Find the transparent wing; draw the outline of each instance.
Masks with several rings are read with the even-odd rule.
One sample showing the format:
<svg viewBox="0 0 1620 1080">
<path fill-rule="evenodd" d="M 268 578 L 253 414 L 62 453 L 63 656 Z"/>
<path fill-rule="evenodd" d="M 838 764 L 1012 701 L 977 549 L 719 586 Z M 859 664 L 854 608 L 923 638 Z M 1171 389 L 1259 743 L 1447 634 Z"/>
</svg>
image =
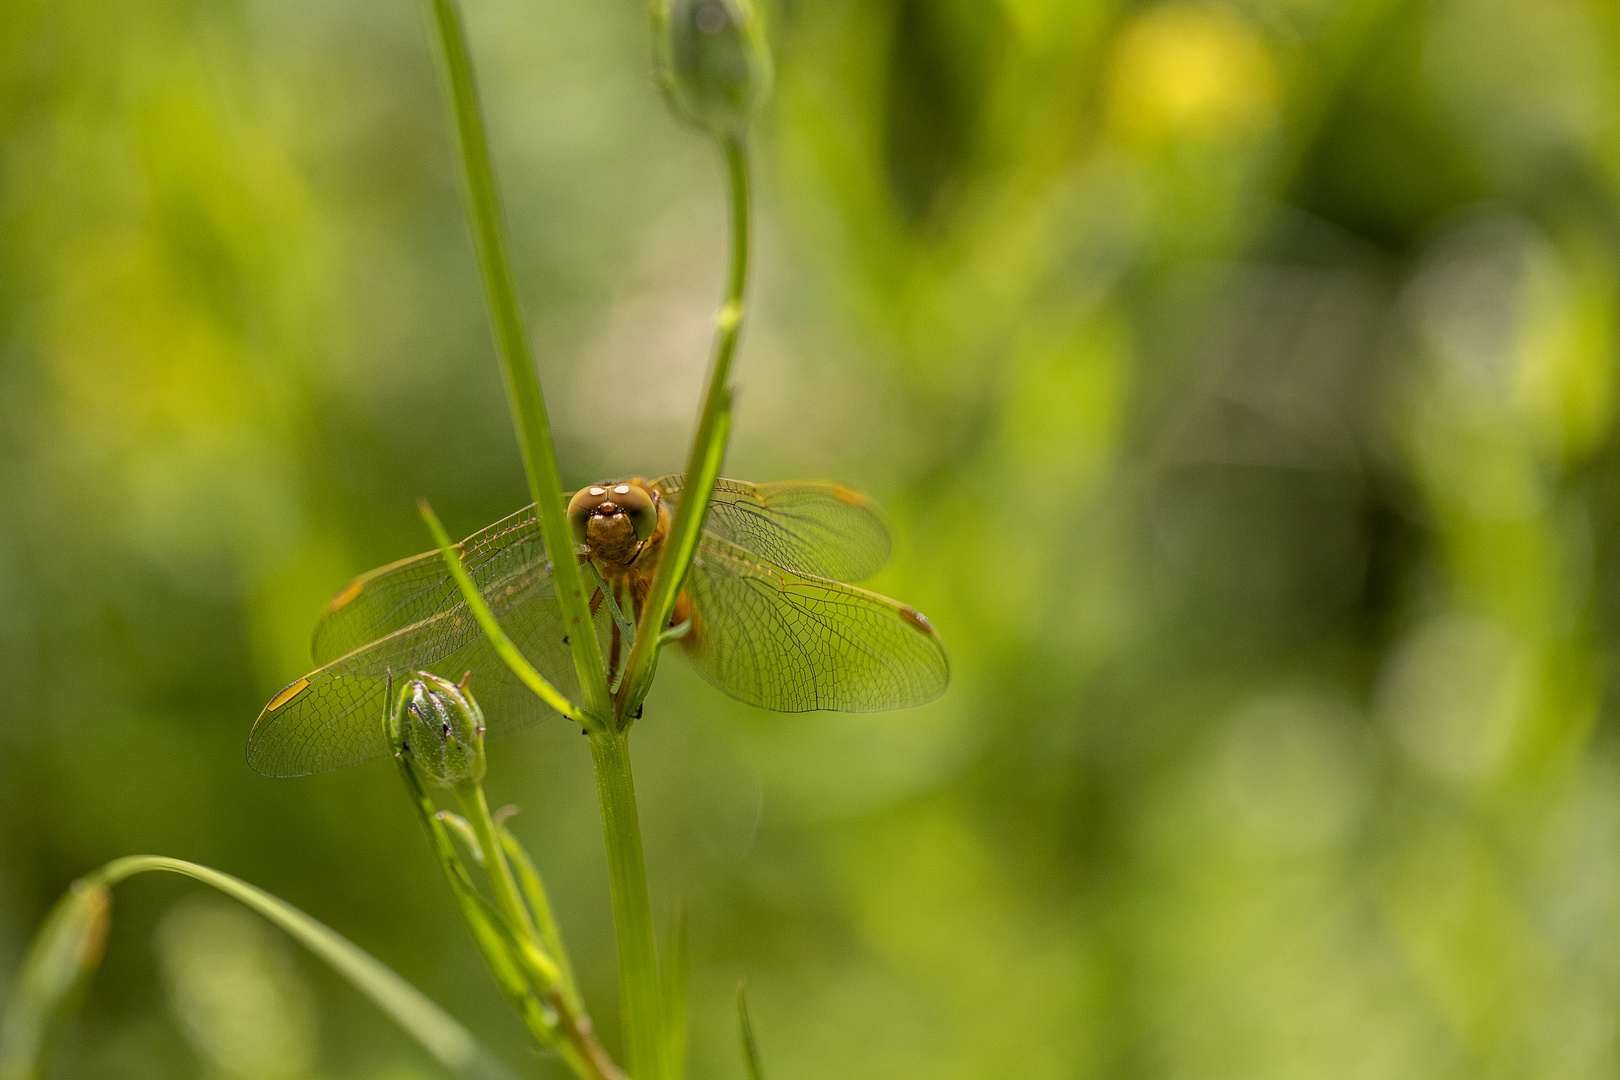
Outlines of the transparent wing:
<svg viewBox="0 0 1620 1080">
<path fill-rule="evenodd" d="M 519 682 L 496 655 L 458 594 L 457 601 L 439 612 L 347 654 L 288 686 L 262 711 L 250 735 L 247 753 L 249 765 L 264 775 L 288 776 L 333 770 L 383 757 L 390 752 L 382 731 L 386 683 L 390 670 L 397 681 L 413 670 L 425 669 L 454 680 L 471 670 L 471 691 L 482 708 L 491 739 L 529 726 L 553 712 Z M 548 563 L 526 563 L 506 576 L 480 583 L 480 590 L 505 631 L 534 666 L 564 694 L 577 701 L 580 694 Z"/>
<path fill-rule="evenodd" d="M 706 519 L 705 531 L 776 567 L 840 581 L 861 581 L 877 572 L 890 556 L 890 538 L 882 518 L 861 494 L 831 482 L 787 482 L 756 485 L 722 478 L 715 485 Z M 652 482 L 674 503 L 678 504 L 684 477 L 674 473 Z"/>
<path fill-rule="evenodd" d="M 324 665 L 406 627 L 413 626 L 460 603 L 459 592 L 438 551 L 431 551 L 370 571 L 351 582 L 332 599 L 317 625 L 311 642 L 315 664 Z M 506 579 L 526 566 L 543 564 L 547 556 L 533 504 L 464 539 L 458 546 L 468 572 L 482 592 L 489 582 Z M 439 632 L 447 632 L 448 624 L 441 624 Z"/>
<path fill-rule="evenodd" d="M 692 610 L 692 626 L 680 644 L 700 673 L 722 691 L 749 704 L 781 712 L 823 710 L 862 712 L 920 705 L 940 696 L 949 681 L 949 665 L 942 645 L 928 621 L 917 610 L 863 589 L 761 563 L 736 546 L 706 535 L 693 562 L 685 588 Z"/>
</svg>

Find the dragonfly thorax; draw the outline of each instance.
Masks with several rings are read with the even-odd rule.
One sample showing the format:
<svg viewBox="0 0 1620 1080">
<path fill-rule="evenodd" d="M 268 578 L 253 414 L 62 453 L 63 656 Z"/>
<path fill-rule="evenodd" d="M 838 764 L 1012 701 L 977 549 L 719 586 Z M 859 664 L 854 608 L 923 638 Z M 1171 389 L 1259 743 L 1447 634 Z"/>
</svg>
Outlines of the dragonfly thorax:
<svg viewBox="0 0 1620 1080">
<path fill-rule="evenodd" d="M 568 517 L 576 539 L 586 547 L 591 557 L 610 565 L 624 566 L 636 560 L 656 532 L 664 513 L 657 490 L 638 477 L 622 482 L 593 485 L 577 492 L 570 501 Z"/>
</svg>

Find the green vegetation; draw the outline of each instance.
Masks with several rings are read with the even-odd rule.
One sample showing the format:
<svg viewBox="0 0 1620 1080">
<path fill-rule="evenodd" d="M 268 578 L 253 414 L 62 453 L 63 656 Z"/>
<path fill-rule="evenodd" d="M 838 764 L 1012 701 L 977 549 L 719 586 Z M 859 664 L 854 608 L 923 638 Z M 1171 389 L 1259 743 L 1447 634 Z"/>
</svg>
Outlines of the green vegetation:
<svg viewBox="0 0 1620 1080">
<path fill-rule="evenodd" d="M 57 1018 L 42 1002 L 79 999 L 52 1075 L 415 1078 L 498 1057 L 522 1075 L 609 1074 L 572 1021 L 588 1011 L 607 1055 L 671 1077 L 759 1076 L 754 1026 L 772 1077 L 1610 1076 L 1620 1064 L 1620 753 L 1614 736 L 1620 327 L 1620 20 L 1600 0 L 1247 0 L 766 3 L 724 48 L 769 40 L 775 69 L 693 39 L 654 48 L 641 4 L 465 0 L 465 47 L 477 64 L 480 119 L 448 4 L 313 3 L 17 0 L 0 14 L 0 677 L 13 692 L 0 723 L 0 997 L 43 1039 Z M 827 476 L 872 495 L 890 518 L 896 554 L 872 587 L 925 610 L 951 651 L 951 692 L 905 713 L 773 715 L 730 702 L 657 646 L 655 604 L 614 701 L 591 634 L 568 635 L 587 710 L 487 745 L 487 776 L 451 816 L 384 763 L 294 781 L 259 778 L 241 760 L 255 711 L 309 665 L 309 628 L 344 581 L 425 546 L 413 502 L 425 497 L 459 536 L 536 499 L 557 536 L 564 490 L 682 468 L 756 480 Z M 105 891 L 81 885 L 28 945 L 70 883 L 132 851 L 165 851 L 284 896 L 442 1005 L 405 1037 L 344 980 L 156 874 L 122 884 L 95 982 L 79 982 L 106 929 Z M 746 152 L 734 117 L 771 84 Z M 748 236 L 754 237 L 746 342 L 738 336 Z M 435 65 L 462 91 L 446 122 Z M 690 5 L 675 5 L 673 33 L 703 25 Z M 580 618 L 591 579 L 560 588 Z M 653 926 L 672 922 L 656 969 Z"/>
</svg>

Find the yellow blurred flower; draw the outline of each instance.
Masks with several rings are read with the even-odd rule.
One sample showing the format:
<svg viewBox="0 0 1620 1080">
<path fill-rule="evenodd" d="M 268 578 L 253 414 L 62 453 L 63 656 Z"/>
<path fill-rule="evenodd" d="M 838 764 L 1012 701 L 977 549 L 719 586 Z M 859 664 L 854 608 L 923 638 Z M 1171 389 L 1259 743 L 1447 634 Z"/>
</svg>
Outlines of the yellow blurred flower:
<svg viewBox="0 0 1620 1080">
<path fill-rule="evenodd" d="M 1276 93 L 1274 65 L 1257 33 L 1238 15 L 1223 6 L 1173 2 L 1153 7 L 1125 25 L 1115 40 L 1107 86 L 1110 121 L 1129 139 L 1151 142 L 1172 139 L 1217 139 L 1267 126 L 1274 110 Z"/>
</svg>

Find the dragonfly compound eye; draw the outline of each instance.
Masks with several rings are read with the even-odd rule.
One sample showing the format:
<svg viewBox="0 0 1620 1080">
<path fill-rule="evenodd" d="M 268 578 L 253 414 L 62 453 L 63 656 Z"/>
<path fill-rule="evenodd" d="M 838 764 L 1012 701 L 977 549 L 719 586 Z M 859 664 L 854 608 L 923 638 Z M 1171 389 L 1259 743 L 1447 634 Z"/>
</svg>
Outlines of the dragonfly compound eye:
<svg viewBox="0 0 1620 1080">
<path fill-rule="evenodd" d="M 653 532 L 657 522 L 657 514 L 652 497 L 644 487 L 635 483 L 613 485 L 610 491 L 610 496 L 617 506 L 631 521 L 638 541 L 645 541 Z"/>
<path fill-rule="evenodd" d="M 641 479 L 591 485 L 574 495 L 567 511 L 576 541 L 587 547 L 593 557 L 622 565 L 634 558 L 642 542 L 648 539 L 656 529 L 658 518 L 655 494 Z"/>
<path fill-rule="evenodd" d="M 590 518 L 598 506 L 608 498 L 608 489 L 598 484 L 577 491 L 570 501 L 567 511 L 567 517 L 576 541 L 581 544 L 588 543 L 587 527 Z"/>
</svg>

